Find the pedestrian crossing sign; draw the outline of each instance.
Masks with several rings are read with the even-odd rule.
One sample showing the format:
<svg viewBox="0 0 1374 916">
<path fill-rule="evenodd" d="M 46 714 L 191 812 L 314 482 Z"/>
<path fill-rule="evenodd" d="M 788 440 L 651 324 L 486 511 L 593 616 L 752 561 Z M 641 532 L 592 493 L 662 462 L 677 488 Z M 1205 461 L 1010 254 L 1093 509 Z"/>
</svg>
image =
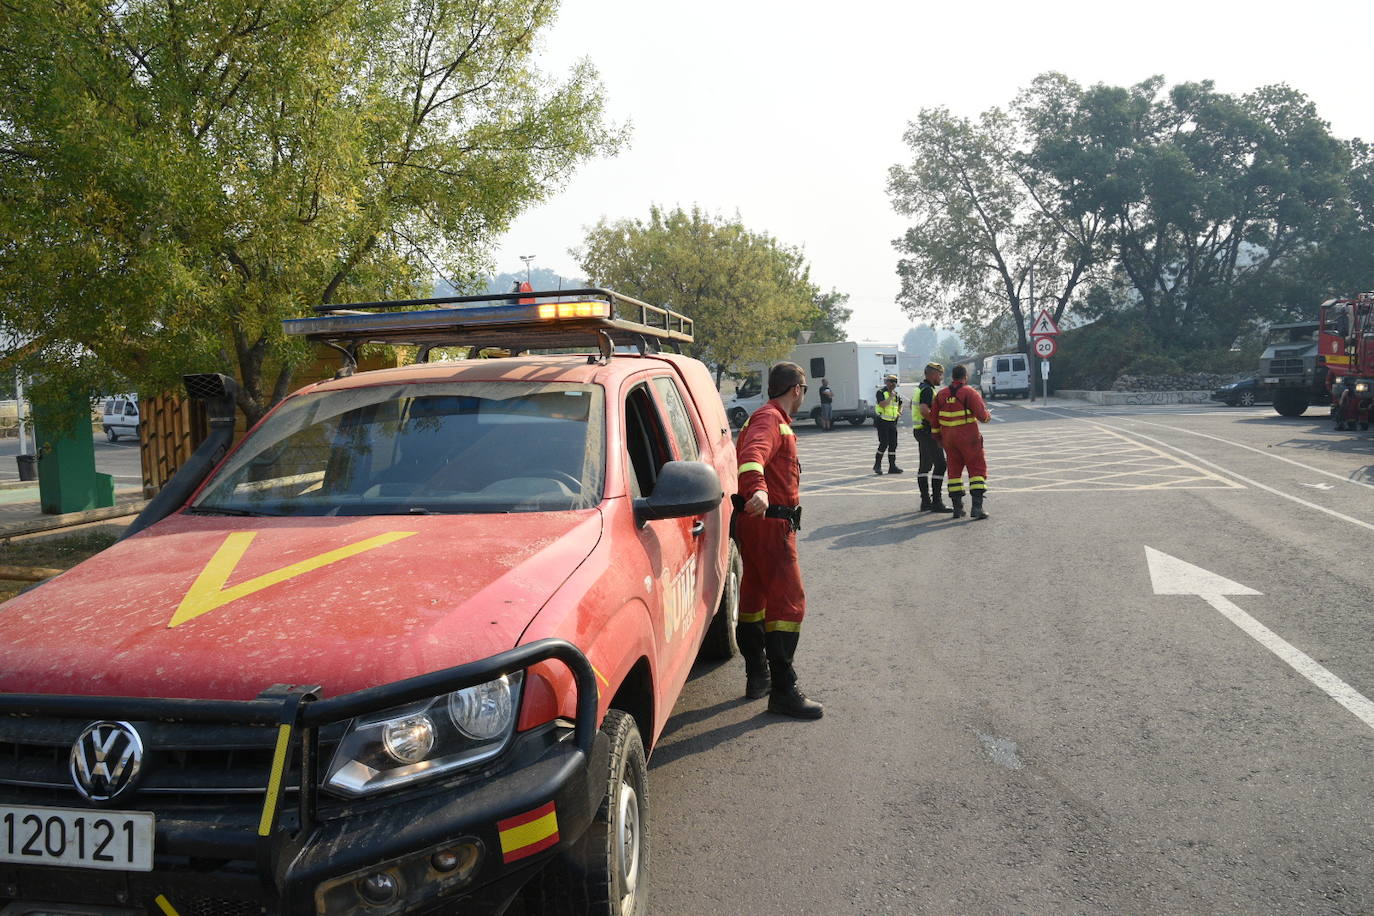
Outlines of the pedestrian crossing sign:
<svg viewBox="0 0 1374 916">
<path fill-rule="evenodd" d="M 1031 337 L 1057 335 L 1059 330 L 1047 309 L 1042 309 L 1039 314 L 1031 330 Z"/>
</svg>

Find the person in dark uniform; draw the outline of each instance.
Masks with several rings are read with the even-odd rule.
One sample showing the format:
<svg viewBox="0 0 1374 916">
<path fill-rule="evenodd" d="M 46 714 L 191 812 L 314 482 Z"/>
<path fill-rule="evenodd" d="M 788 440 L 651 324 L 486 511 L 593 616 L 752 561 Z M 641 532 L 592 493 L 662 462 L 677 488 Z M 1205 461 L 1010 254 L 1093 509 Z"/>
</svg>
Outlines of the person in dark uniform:
<svg viewBox="0 0 1374 916">
<path fill-rule="evenodd" d="M 800 527 L 800 471 L 795 436 L 790 425 L 793 412 L 799 409 L 808 387 L 802 367 L 785 361 L 771 368 L 768 383 L 769 400 L 755 412 L 740 432 L 736 450 L 739 463 L 734 526 L 744 565 L 736 637 L 746 665 L 746 697 L 769 696 L 768 711 L 804 719 L 820 719 L 823 714 L 823 705 L 806 697 L 797 687 L 793 660 L 806 607 L 796 546 L 796 533 Z"/>
<path fill-rule="evenodd" d="M 942 380 L 944 369 L 939 362 L 931 362 L 925 366 L 923 379 L 918 389 L 916 407 L 917 413 L 913 415 L 913 431 L 919 450 L 918 485 L 921 497 L 920 510 L 941 513 L 953 513 L 953 508 L 945 504 L 942 496 L 947 465 L 944 450 L 938 438 L 933 434 L 930 418 L 934 396 Z"/>
<path fill-rule="evenodd" d="M 875 457 L 874 474 L 882 474 L 882 459 L 885 451 L 888 456 L 889 465 L 888 474 L 901 474 L 904 470 L 896 465 L 895 456 L 897 449 L 897 427 L 903 404 L 902 398 L 896 392 L 898 376 L 889 373 L 884 380 L 884 387 L 877 390 L 875 397 L 875 424 L 878 436 L 878 448 Z"/>
<path fill-rule="evenodd" d="M 828 379 L 822 378 L 819 393 L 821 424 L 822 429 L 829 430 L 833 428 L 833 401 L 834 397 L 833 390 L 828 384 Z"/>
</svg>

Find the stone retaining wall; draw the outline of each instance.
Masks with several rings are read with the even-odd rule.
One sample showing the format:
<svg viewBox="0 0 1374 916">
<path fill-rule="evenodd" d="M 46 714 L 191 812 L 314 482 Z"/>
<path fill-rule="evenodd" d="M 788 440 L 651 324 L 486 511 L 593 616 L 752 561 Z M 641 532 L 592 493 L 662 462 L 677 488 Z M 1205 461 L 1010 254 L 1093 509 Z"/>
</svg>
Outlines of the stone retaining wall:
<svg viewBox="0 0 1374 916">
<path fill-rule="evenodd" d="M 1135 391 L 1121 391 L 1057 390 L 1051 393 L 1056 397 L 1081 400 L 1097 405 L 1105 406 L 1194 404 L 1215 403 L 1210 400 L 1211 390 Z"/>
</svg>

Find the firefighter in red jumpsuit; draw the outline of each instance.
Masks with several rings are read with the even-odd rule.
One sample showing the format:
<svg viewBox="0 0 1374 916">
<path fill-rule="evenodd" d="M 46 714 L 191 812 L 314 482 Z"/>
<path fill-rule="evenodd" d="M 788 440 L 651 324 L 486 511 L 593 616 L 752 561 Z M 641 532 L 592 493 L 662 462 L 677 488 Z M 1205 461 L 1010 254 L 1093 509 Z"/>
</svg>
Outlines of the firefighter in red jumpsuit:
<svg viewBox="0 0 1374 916">
<path fill-rule="evenodd" d="M 823 705 L 808 698 L 797 688 L 793 660 L 806 607 L 796 547 L 796 533 L 800 524 L 799 485 L 800 468 L 795 437 L 790 426 L 792 413 L 799 409 L 807 388 L 805 373 L 797 364 L 783 362 L 771 368 L 768 385 L 769 401 L 755 411 L 740 433 L 737 449 L 739 463 L 738 494 L 735 498 L 735 531 L 743 562 L 737 641 L 746 665 L 746 696 L 754 699 L 769 694 L 768 711 L 805 719 L 819 719 L 823 714 Z"/>
<path fill-rule="evenodd" d="M 964 517 L 963 497 L 964 493 L 963 472 L 967 468 L 969 479 L 968 488 L 972 496 L 971 518 L 984 519 L 988 517 L 983 508 L 987 470 L 982 436 L 977 424 L 990 422 L 991 416 L 979 392 L 966 384 L 967 368 L 957 364 L 952 371 L 952 382 L 935 395 L 930 417 L 932 433 L 938 433 L 947 458 L 947 486 L 954 509 L 953 518 Z"/>
</svg>

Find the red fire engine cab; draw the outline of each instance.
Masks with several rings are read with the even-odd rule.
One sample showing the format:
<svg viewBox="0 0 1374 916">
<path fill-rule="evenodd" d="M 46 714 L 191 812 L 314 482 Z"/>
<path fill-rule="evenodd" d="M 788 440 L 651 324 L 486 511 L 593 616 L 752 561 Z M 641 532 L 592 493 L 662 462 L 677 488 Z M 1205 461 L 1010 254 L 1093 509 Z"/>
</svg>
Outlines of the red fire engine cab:
<svg viewBox="0 0 1374 916">
<path fill-rule="evenodd" d="M 1371 405 L 1374 395 L 1374 293 L 1366 292 L 1353 298 L 1328 300 L 1320 307 L 1319 352 L 1328 368 L 1328 386 L 1331 394 L 1332 414 L 1338 430 L 1368 429 Z"/>
</svg>

